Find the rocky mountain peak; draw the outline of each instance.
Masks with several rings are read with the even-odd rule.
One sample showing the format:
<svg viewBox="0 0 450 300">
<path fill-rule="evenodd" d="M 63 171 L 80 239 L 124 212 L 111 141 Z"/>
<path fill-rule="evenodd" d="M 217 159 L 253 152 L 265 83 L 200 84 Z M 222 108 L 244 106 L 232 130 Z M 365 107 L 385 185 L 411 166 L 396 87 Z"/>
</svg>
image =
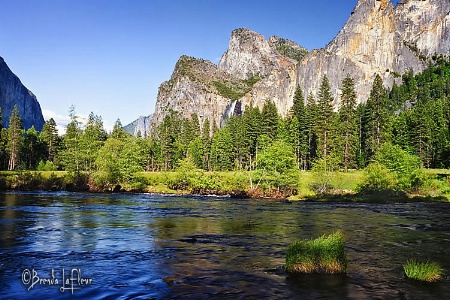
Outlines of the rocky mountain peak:
<svg viewBox="0 0 450 300">
<path fill-rule="evenodd" d="M 275 36 L 271 36 L 268 42 L 272 49 L 285 56 L 293 59 L 299 62 L 300 61 L 302 60 L 304 56 L 308 53 L 307 49 L 288 39 L 283 38 Z"/>
<path fill-rule="evenodd" d="M 273 55 L 273 51 L 266 39 L 260 34 L 245 28 L 240 28 L 233 31 L 230 38 L 228 49 L 223 55 L 219 63 L 218 68 L 240 79 L 247 79 L 254 76 L 264 76 L 270 73 L 270 65 L 268 63 Z"/>
</svg>

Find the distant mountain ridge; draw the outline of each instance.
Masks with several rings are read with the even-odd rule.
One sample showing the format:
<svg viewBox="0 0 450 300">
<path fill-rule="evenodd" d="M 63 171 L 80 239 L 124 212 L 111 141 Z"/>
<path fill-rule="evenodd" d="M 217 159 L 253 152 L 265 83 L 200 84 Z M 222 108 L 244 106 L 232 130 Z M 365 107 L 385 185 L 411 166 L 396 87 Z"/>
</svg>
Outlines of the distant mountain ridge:
<svg viewBox="0 0 450 300">
<path fill-rule="evenodd" d="M 30 128 L 34 126 L 36 130 L 41 131 L 45 121 L 43 117 L 41 108 L 36 96 L 23 85 L 20 80 L 9 68 L 2 57 L 0 57 L 0 106 L 2 111 L 3 123 L 3 127 L 8 127 L 11 113 L 15 105 L 17 105 L 22 121 L 23 127 L 26 129 Z"/>
<path fill-rule="evenodd" d="M 228 48 L 217 66 L 208 61 L 183 55 L 176 64 L 171 79 L 161 84 L 151 124 L 153 128 L 160 123 L 170 110 L 176 110 L 186 117 L 196 112 L 201 125 L 207 119 L 219 126 L 236 100 L 244 110 L 246 105 L 253 104 L 261 108 L 268 98 L 275 103 L 280 114 L 285 117 L 292 106 L 294 91 L 299 84 L 302 89 L 305 97 L 310 93 L 316 95 L 323 76 L 327 74 L 335 101 L 335 107 L 339 105 L 340 86 L 347 73 L 355 79 L 358 102 L 366 102 L 376 73 L 381 76 L 386 87 L 391 87 L 395 81 L 400 82 L 400 75 L 412 69 L 416 73 L 424 70 L 433 54 L 450 54 L 450 1 L 434 0 L 403 0 L 396 6 L 388 0 L 359 0 L 345 25 L 334 39 L 324 48 L 309 52 L 294 42 L 278 37 L 271 37 L 268 41 L 262 35 L 245 28 L 236 29 L 232 32 Z"/>
<path fill-rule="evenodd" d="M 152 117 L 152 115 L 148 115 L 150 116 L 140 116 L 138 119 L 123 127 L 124 130 L 130 133 L 135 136 L 139 136 L 139 132 L 144 138 L 144 136 L 148 136 L 150 132 L 150 121 Z"/>
</svg>

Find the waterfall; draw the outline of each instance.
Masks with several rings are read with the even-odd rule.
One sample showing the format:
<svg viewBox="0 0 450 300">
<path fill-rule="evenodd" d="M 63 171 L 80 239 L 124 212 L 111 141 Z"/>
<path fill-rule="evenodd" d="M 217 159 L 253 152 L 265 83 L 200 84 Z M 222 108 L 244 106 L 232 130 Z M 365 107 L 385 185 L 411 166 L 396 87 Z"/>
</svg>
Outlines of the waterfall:
<svg viewBox="0 0 450 300">
<path fill-rule="evenodd" d="M 220 126 L 221 127 L 223 127 L 225 124 L 227 119 L 232 116 L 234 115 L 235 108 L 238 101 L 239 100 L 234 100 L 228 105 L 221 119 Z"/>
</svg>

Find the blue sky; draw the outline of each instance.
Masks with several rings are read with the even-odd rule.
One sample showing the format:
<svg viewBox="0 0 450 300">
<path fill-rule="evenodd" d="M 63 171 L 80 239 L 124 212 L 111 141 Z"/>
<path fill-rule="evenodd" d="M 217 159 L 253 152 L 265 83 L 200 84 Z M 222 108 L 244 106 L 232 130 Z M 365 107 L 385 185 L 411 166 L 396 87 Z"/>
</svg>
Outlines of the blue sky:
<svg viewBox="0 0 450 300">
<path fill-rule="evenodd" d="M 170 77 L 177 60 L 183 54 L 210 60 L 216 64 L 227 47 L 231 31 L 236 28 L 245 27 L 263 34 L 266 38 L 275 35 L 293 40 L 310 50 L 323 47 L 340 31 L 358 0 L 331 1 L 327 0 L 268 1 L 262 0 L 172 0 L 0 0 L 0 54 L 12 70 L 37 97 L 47 118 L 51 116 L 62 126 L 67 118 L 69 107 L 73 104 L 78 115 L 88 115 L 91 111 L 102 116 L 108 130 L 119 117 L 124 126 L 142 115 L 153 113 L 159 85 Z"/>
</svg>

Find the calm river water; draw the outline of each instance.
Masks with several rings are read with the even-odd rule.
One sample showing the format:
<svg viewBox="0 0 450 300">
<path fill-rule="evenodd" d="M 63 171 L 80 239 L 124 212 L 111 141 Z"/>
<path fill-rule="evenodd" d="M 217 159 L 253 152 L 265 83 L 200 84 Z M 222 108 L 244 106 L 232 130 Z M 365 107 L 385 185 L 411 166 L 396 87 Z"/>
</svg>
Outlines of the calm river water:
<svg viewBox="0 0 450 300">
<path fill-rule="evenodd" d="M 0 299 L 224 299 L 450 299 L 450 282 L 448 275 L 450 268 L 450 203 L 375 204 L 286 202 L 265 200 L 249 200 L 213 197 L 184 197 L 138 194 L 115 194 L 43 193 L 0 193 Z M 313 238 L 340 229 L 345 233 L 349 261 L 347 275 L 315 275 L 292 278 L 283 274 L 284 256 L 288 244 L 297 239 Z M 446 271 L 445 279 L 438 283 L 426 284 L 406 279 L 401 266 L 408 258 L 414 258 L 437 261 Z"/>
</svg>

